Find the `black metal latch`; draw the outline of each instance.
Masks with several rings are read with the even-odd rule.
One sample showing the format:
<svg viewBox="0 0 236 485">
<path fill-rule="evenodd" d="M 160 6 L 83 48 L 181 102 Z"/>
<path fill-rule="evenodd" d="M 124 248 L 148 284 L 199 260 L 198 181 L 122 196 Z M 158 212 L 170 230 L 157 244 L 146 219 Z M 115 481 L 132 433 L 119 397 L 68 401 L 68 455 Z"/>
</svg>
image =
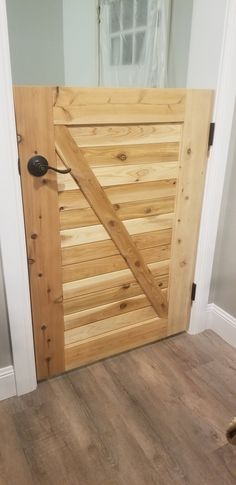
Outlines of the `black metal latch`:
<svg viewBox="0 0 236 485">
<path fill-rule="evenodd" d="M 58 169 L 49 165 L 47 159 L 44 157 L 40 155 L 36 155 L 29 159 L 27 167 L 30 174 L 36 177 L 40 177 L 45 175 L 48 171 L 48 170 L 52 170 L 58 173 L 62 174 L 66 174 L 71 172 L 71 168 L 65 169 Z"/>
</svg>

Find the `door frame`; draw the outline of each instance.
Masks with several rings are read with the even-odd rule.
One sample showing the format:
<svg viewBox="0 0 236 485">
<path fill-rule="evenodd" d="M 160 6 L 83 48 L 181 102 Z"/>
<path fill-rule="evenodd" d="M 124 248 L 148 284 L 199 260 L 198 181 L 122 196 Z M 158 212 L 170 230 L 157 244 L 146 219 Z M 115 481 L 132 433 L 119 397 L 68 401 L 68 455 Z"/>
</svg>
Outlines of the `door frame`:
<svg viewBox="0 0 236 485">
<path fill-rule="evenodd" d="M 215 132 L 214 143 L 210 153 L 208 164 L 200 228 L 195 274 L 195 282 L 197 286 L 196 297 L 192 307 L 189 330 L 189 334 L 196 334 L 204 330 L 208 327 L 208 313 L 207 309 L 209 301 L 209 297 L 216 241 L 221 207 L 223 196 L 224 182 L 228 159 L 235 106 L 236 64 L 235 65 L 236 47 L 236 32 L 235 28 L 236 8 L 236 0 L 228 0 L 227 3 L 220 62 L 216 92 L 215 104 L 213 118 L 215 125 Z"/>
<path fill-rule="evenodd" d="M 1 217 L 0 228 L 3 265 L 12 347 L 13 361 L 16 384 L 16 391 L 18 395 L 30 392 L 35 389 L 37 385 L 36 379 L 28 275 L 20 181 L 17 169 L 17 158 L 18 160 L 13 104 L 6 8 L 6 0 L 0 0 L 0 41 L 1 45 L 0 58 L 0 98 L 1 108 L 0 117 L 3 128 L 0 142 L 0 165 L 5 177 L 0 179 L 1 187 L 0 194 L 1 208 L 8 208 L 4 213 L 5 217 Z M 234 22 L 236 11 L 236 0 L 228 0 L 227 4 L 221 62 L 219 70 L 214 117 L 216 124 L 215 142 L 209 159 L 199 239 L 195 277 L 197 288 L 196 300 L 193 304 L 191 316 L 189 332 L 193 334 L 198 333 L 207 327 L 207 308 L 214 253 L 224 182 L 224 178 L 230 141 L 234 107 L 236 68 L 234 64 L 236 47 L 236 32 Z"/>
</svg>

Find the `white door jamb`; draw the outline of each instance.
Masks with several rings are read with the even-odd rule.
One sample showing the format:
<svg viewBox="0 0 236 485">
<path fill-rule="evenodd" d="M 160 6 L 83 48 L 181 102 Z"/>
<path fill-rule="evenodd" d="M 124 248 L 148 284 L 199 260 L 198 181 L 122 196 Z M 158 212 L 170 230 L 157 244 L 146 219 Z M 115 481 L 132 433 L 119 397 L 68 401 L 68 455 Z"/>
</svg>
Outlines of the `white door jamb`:
<svg viewBox="0 0 236 485">
<path fill-rule="evenodd" d="M 201 332 L 207 328 L 208 303 L 214 255 L 220 211 L 223 193 L 225 174 L 226 170 L 235 105 L 236 81 L 236 31 L 235 27 L 236 9 L 236 0 L 228 0 L 225 22 L 221 61 L 219 70 L 214 113 L 214 120 L 216 125 L 214 143 L 209 157 L 202 213 L 198 246 L 196 267 L 194 280 L 197 286 L 195 302 L 193 302 L 190 322 L 189 333 L 193 334 Z"/>
</svg>

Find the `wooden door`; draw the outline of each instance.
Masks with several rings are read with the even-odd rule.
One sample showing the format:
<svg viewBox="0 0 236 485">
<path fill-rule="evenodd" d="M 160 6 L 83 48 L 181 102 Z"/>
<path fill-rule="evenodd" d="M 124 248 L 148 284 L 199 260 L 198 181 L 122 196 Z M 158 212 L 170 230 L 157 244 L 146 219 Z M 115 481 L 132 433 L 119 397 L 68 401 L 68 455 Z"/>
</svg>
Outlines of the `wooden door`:
<svg viewBox="0 0 236 485">
<path fill-rule="evenodd" d="M 132 89 L 16 87 L 15 92 L 17 130 L 21 137 L 19 148 L 31 292 L 35 347 L 38 379 L 43 379 L 62 372 L 177 333 L 187 329 L 191 305 L 191 294 L 208 148 L 208 140 L 212 106 L 212 95 L 211 91 L 185 90 Z M 33 177 L 27 170 L 28 160 L 35 155 L 43 155 L 53 167 L 72 169 L 70 174 L 62 175 L 50 170 L 42 177 Z"/>
</svg>

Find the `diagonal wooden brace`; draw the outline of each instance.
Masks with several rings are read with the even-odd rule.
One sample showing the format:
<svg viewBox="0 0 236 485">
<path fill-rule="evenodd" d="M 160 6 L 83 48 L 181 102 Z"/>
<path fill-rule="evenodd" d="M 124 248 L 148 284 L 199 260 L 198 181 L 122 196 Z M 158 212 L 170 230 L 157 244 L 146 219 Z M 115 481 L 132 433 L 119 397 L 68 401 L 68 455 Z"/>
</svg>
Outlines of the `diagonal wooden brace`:
<svg viewBox="0 0 236 485">
<path fill-rule="evenodd" d="M 81 151 L 72 137 L 67 127 L 63 126 L 55 126 L 55 138 L 56 150 L 66 167 L 71 168 L 71 174 L 94 211 L 120 252 L 141 287 L 154 308 L 158 316 L 162 318 L 166 318 L 168 313 L 168 306 L 166 297 L 156 285 L 154 278 L 143 258 L 137 249 L 132 239 L 127 230 L 116 214 L 114 209 Z"/>
</svg>

